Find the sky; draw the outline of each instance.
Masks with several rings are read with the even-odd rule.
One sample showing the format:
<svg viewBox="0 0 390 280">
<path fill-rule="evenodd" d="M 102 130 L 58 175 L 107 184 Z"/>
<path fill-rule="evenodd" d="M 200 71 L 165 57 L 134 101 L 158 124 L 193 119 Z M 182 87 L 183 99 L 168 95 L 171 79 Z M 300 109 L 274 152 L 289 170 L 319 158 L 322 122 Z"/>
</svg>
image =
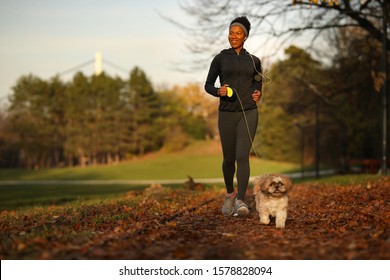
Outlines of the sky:
<svg viewBox="0 0 390 280">
<path fill-rule="evenodd" d="M 193 19 L 189 18 L 179 6 L 179 0 L 24 0 L 0 0 L 0 105 L 7 103 L 8 96 L 12 95 L 12 88 L 20 77 L 31 74 L 47 81 L 58 74 L 64 82 L 71 80 L 76 71 L 67 71 L 88 61 L 92 63 L 80 69 L 87 76 L 93 75 L 95 70 L 94 61 L 96 52 L 101 52 L 103 59 L 103 71 L 113 77 L 118 76 L 127 80 L 130 71 L 136 66 L 140 67 L 148 76 L 154 87 L 165 87 L 175 85 L 184 85 L 190 82 L 194 82 L 203 84 L 206 78 L 208 67 L 202 70 L 188 73 L 175 70 L 175 63 L 191 61 L 189 51 L 186 47 L 186 36 L 181 29 L 164 19 L 160 14 L 172 18 L 185 25 L 191 25 Z M 252 50 L 258 50 L 262 40 L 249 38 L 246 42 L 245 48 L 262 59 L 262 56 Z M 226 32 L 226 48 L 229 46 Z"/>
<path fill-rule="evenodd" d="M 111 0 L 0 0 L 0 103 L 5 101 L 12 92 L 11 88 L 21 76 L 31 74 L 47 80 L 85 62 L 95 60 L 95 52 L 101 52 L 103 59 L 103 70 L 112 77 L 119 76 L 128 79 L 128 73 L 136 66 L 140 67 L 147 75 L 155 86 L 162 85 L 185 84 L 189 82 L 203 82 L 205 73 L 185 73 L 174 70 L 173 64 L 188 55 L 185 45 L 183 31 L 161 17 L 159 13 L 173 17 L 182 22 L 186 22 L 186 16 L 179 6 L 178 0 Z M 94 63 L 80 69 L 87 76 L 94 74 Z M 76 72 L 72 72 L 60 76 L 63 81 L 70 80 Z M 117 66 L 113 67 L 105 62 L 105 60 Z"/>
</svg>

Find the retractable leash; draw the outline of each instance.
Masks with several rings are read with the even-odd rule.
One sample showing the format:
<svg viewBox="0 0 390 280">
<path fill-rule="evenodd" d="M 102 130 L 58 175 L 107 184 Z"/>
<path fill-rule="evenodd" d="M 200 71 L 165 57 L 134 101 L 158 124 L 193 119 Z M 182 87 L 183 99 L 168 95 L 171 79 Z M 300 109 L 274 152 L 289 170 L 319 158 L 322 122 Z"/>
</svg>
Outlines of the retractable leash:
<svg viewBox="0 0 390 280">
<path fill-rule="evenodd" d="M 235 92 L 240 104 L 243 114 L 248 134 L 251 143 L 251 147 L 254 151 L 257 158 L 257 159 L 261 159 L 260 158 L 253 144 L 253 140 L 251 135 L 250 132 L 249 125 L 246 116 L 245 110 L 242 103 L 241 99 L 236 89 L 231 87 L 227 86 L 227 95 L 230 99 L 233 96 L 234 92 Z M 259 81 L 263 80 L 263 84 L 261 93 L 264 94 L 264 85 L 271 83 L 271 80 L 266 74 L 264 75 L 257 69 L 253 58 L 251 54 L 247 52 L 246 54 L 250 56 L 252 60 L 254 69 L 257 73 L 256 77 L 255 75 L 255 80 Z"/>
<path fill-rule="evenodd" d="M 234 92 L 235 92 L 238 99 L 243 113 L 244 119 L 246 126 L 249 138 L 251 143 L 251 147 L 254 151 L 257 158 L 258 159 L 260 159 L 256 150 L 253 144 L 253 140 L 251 135 L 250 132 L 249 125 L 246 116 L 245 110 L 242 103 L 241 99 L 236 89 L 235 88 L 227 87 L 226 86 L 227 90 L 227 95 L 229 98 L 232 97 Z"/>
</svg>

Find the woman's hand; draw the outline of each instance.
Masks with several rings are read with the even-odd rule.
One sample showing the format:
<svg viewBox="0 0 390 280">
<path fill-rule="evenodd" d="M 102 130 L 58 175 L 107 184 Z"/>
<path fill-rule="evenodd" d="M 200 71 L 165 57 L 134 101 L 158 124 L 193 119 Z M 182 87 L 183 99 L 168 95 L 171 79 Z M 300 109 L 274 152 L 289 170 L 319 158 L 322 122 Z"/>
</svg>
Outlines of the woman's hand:
<svg viewBox="0 0 390 280">
<path fill-rule="evenodd" d="M 218 89 L 218 95 L 221 96 L 227 96 L 227 89 L 228 85 L 226 84 L 223 85 L 223 86 Z"/>
<path fill-rule="evenodd" d="M 255 90 L 252 95 L 253 100 L 256 102 L 260 101 L 262 94 L 259 90 Z"/>
</svg>

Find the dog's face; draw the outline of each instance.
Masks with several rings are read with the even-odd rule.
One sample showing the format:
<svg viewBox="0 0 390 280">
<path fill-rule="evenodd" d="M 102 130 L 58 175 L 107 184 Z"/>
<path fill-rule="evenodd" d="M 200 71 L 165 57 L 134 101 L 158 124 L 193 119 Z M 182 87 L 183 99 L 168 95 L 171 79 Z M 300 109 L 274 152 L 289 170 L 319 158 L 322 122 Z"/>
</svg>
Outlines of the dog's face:
<svg viewBox="0 0 390 280">
<path fill-rule="evenodd" d="M 268 196 L 273 197 L 281 197 L 285 195 L 290 191 L 292 187 L 292 184 L 291 179 L 284 175 L 274 174 L 270 174 L 272 175 L 264 175 L 259 177 L 255 179 L 254 186 L 254 194 L 258 193 L 256 192 L 261 192 Z"/>
</svg>

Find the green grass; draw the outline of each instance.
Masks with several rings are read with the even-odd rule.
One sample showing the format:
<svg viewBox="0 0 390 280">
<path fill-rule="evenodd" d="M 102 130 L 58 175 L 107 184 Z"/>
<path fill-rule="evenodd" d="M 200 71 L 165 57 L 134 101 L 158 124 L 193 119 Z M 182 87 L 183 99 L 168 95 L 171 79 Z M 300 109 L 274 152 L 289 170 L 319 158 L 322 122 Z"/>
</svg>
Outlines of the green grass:
<svg viewBox="0 0 390 280">
<path fill-rule="evenodd" d="M 54 205 L 71 205 L 75 206 L 86 203 L 99 203 L 102 201 L 106 201 L 124 198 L 126 193 L 130 191 L 140 191 L 147 186 L 111 185 L 34 185 L 4 186 L 0 185 L 0 210 L 9 210 L 28 209 L 32 207 L 42 207 Z M 322 177 L 318 179 L 313 178 L 301 180 L 303 179 L 294 180 L 294 183 L 299 183 L 312 184 L 314 188 L 323 185 L 331 185 L 342 186 L 347 185 L 366 186 L 367 182 L 376 182 L 383 177 L 376 175 L 337 175 L 339 176 Z M 215 184 L 211 185 L 206 185 L 206 189 L 214 186 L 217 188 L 222 188 L 224 184 Z M 170 185 L 169 187 L 174 187 L 183 188 L 182 184 L 177 185 Z"/>
<path fill-rule="evenodd" d="M 222 157 L 219 141 L 208 141 L 206 142 L 197 142 L 192 145 L 183 151 L 175 153 L 168 153 L 162 152 L 146 156 L 142 158 L 121 163 L 116 166 L 105 166 L 62 168 L 37 170 L 13 169 L 0 169 L 0 180 L 123 180 L 156 179 L 186 179 L 188 175 L 198 179 L 205 178 L 222 178 L 222 173 L 221 169 Z M 262 173 L 286 173 L 295 171 L 299 169 L 298 164 L 268 161 L 255 158 L 251 158 L 251 176 L 255 176 Z"/>
<path fill-rule="evenodd" d="M 142 186 L 114 185 L 36 185 L 4 186 L 0 185 L 0 210 L 7 210 L 22 209 L 32 207 L 39 207 L 55 205 L 60 205 L 76 203 L 83 203 L 89 201 L 95 201 L 95 202 L 113 199 L 121 196 L 130 191 L 139 190 L 143 188 Z"/>
<path fill-rule="evenodd" d="M 127 180 L 182 179 L 184 184 L 188 174 L 200 183 L 202 178 L 222 178 L 221 168 L 222 156 L 219 142 L 213 141 L 206 142 L 196 142 L 181 152 L 174 153 L 160 152 L 137 159 L 121 163 L 116 166 L 105 166 L 46 169 L 36 171 L 21 169 L 0 169 L 0 180 L 65 180 Z M 53 205 L 62 205 L 67 204 L 76 206 L 85 203 L 97 203 L 108 200 L 123 198 L 126 192 L 144 189 L 147 186 L 123 185 L 118 184 L 102 185 L 98 184 L 92 185 L 78 184 L 80 185 L 52 184 L 37 183 L 29 185 L 0 185 L 0 210 L 30 209 L 32 207 L 41 207 Z M 346 176 L 339 176 L 323 177 L 317 180 L 313 179 L 304 179 L 294 180 L 295 184 L 308 182 L 319 186 L 323 184 L 348 185 L 363 185 L 372 180 L 377 180 L 380 176 L 370 175 L 350 175 Z M 251 158 L 251 176 L 256 176 L 263 173 L 286 173 L 299 171 L 299 165 L 290 163 L 276 162 Z M 182 184 L 168 186 L 183 188 Z M 223 184 L 212 184 L 221 189 Z"/>
<path fill-rule="evenodd" d="M 0 169 L 0 181 L 9 180 L 33 181 L 48 180 L 127 180 L 182 179 L 184 184 L 189 174 L 198 182 L 203 178 L 222 178 L 221 168 L 222 158 L 220 143 L 216 141 L 203 141 L 194 143 L 182 151 L 174 153 L 160 152 L 137 159 L 121 163 L 117 165 L 105 166 L 62 168 L 35 170 L 17 169 Z M 19 209 L 34 206 L 58 205 L 95 200 L 103 200 L 117 197 L 129 191 L 143 188 L 146 186 L 114 185 L 66 185 L 62 184 L 54 185 L 41 184 L 37 182 L 30 185 L 0 185 L 0 210 Z M 255 176 L 264 173 L 280 173 L 291 172 L 299 168 L 296 164 L 268 161 L 251 158 L 251 175 Z M 180 185 L 170 187 L 183 187 Z"/>
<path fill-rule="evenodd" d="M 293 181 L 296 183 L 314 183 L 318 185 L 335 185 L 339 186 L 352 185 L 361 185 L 365 186 L 368 182 L 373 182 L 379 180 L 380 178 L 384 178 L 384 177 L 380 175 L 368 174 L 357 174 L 355 175 L 345 175 L 325 176 L 317 179 L 313 178 L 297 179 Z"/>
</svg>

